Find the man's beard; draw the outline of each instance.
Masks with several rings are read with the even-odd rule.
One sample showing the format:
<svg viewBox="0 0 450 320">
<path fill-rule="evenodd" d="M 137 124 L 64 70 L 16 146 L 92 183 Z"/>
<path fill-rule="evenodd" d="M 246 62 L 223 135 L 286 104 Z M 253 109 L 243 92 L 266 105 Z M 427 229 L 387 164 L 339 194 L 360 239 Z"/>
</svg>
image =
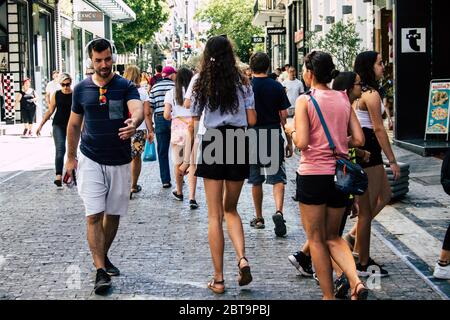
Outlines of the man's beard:
<svg viewBox="0 0 450 320">
<path fill-rule="evenodd" d="M 105 79 L 109 77 L 112 71 L 112 68 L 104 68 L 96 70 L 95 69 L 96 74 L 100 77 Z"/>
</svg>

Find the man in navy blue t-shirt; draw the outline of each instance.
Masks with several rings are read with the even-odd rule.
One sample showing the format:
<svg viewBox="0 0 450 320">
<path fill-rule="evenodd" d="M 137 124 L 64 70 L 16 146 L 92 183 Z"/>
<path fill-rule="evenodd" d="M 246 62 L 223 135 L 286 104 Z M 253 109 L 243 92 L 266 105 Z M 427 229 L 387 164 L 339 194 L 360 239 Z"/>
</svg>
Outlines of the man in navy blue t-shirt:
<svg viewBox="0 0 450 320">
<path fill-rule="evenodd" d="M 73 170 L 77 167 L 78 192 L 85 205 L 87 221 L 87 235 L 89 245 L 97 271 L 94 290 L 98 294 L 106 292 L 111 286 L 111 276 L 120 274 L 120 270 L 112 264 L 107 255 L 118 229 L 120 217 L 127 213 L 131 183 L 131 173 L 130 169 L 131 155 L 131 137 L 144 119 L 143 106 L 137 89 L 133 83 L 112 72 L 113 59 L 111 43 L 105 39 L 96 39 L 89 44 L 87 50 L 95 73 L 75 86 L 73 94 L 72 109 L 67 131 L 68 149 L 68 156 L 66 164 L 66 171 L 73 176 Z M 81 136 L 80 153 L 77 160 L 77 147 Z"/>
<path fill-rule="evenodd" d="M 279 82 L 272 79 L 267 76 L 270 65 L 270 60 L 267 54 L 259 52 L 253 55 L 250 59 L 250 67 L 253 73 L 252 83 L 255 100 L 255 107 L 258 117 L 256 125 L 249 130 L 255 130 L 258 141 L 256 145 L 256 151 L 258 155 L 258 163 L 250 165 L 250 175 L 248 181 L 252 186 L 252 192 L 256 216 L 249 224 L 253 227 L 259 229 L 265 228 L 265 224 L 262 212 L 263 189 L 262 184 L 265 182 L 273 186 L 273 191 L 276 208 L 276 212 L 271 216 L 275 225 L 275 234 L 283 237 L 286 233 L 286 227 L 283 212 L 285 184 L 287 183 L 286 174 L 284 163 L 284 156 L 291 157 L 293 153 L 293 148 L 290 136 L 287 136 L 288 141 L 286 146 L 282 135 L 282 131 L 287 118 L 287 109 L 290 105 L 285 89 Z M 260 155 L 261 150 L 269 151 L 270 167 L 265 163 L 261 163 L 260 157 L 266 155 Z"/>
</svg>

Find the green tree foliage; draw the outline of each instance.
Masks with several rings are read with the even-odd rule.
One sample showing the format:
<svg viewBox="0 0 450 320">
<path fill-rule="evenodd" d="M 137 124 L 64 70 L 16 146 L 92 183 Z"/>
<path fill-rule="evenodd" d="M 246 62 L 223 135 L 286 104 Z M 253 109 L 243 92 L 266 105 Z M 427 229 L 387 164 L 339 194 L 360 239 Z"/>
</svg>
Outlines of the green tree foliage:
<svg viewBox="0 0 450 320">
<path fill-rule="evenodd" d="M 307 44 L 310 49 L 318 49 L 330 53 L 336 61 L 338 70 L 347 71 L 353 70 L 353 64 L 357 55 L 361 50 L 361 44 L 362 40 L 356 31 L 356 24 L 351 21 L 347 22 L 339 21 L 337 23 L 333 24 L 328 33 L 321 37 L 317 32 L 309 32 L 307 36 Z"/>
<path fill-rule="evenodd" d="M 237 54 L 241 61 L 248 62 L 253 49 L 252 36 L 264 35 L 263 29 L 252 25 L 254 0 L 210 0 L 209 4 L 198 11 L 196 17 L 199 21 L 210 22 L 211 28 L 208 32 L 208 37 L 225 34 L 234 42 Z"/>
<path fill-rule="evenodd" d="M 168 12 L 163 8 L 164 0 L 123 0 L 136 14 L 136 20 L 129 23 L 125 23 L 113 24 L 113 36 L 117 49 L 119 53 L 133 52 L 138 45 L 145 44 L 151 42 L 155 33 L 157 32 L 168 19 Z"/>
</svg>

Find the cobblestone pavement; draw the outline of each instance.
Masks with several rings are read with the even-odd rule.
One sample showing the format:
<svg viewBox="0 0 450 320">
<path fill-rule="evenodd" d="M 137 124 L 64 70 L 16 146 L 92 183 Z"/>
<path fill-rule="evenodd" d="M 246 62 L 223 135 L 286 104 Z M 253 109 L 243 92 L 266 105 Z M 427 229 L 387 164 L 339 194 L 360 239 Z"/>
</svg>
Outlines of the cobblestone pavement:
<svg viewBox="0 0 450 320">
<path fill-rule="evenodd" d="M 314 280 L 301 277 L 287 259 L 306 239 L 300 223 L 298 206 L 291 198 L 295 191 L 294 177 L 298 159 L 289 160 L 287 166 L 289 181 L 286 191 L 285 214 L 288 230 L 286 238 L 275 238 L 271 216 L 275 210 L 270 188 L 265 185 L 264 214 L 266 221 L 266 230 L 250 229 L 249 222 L 254 214 L 250 187 L 245 185 L 240 200 L 238 209 L 243 219 L 247 254 L 255 281 L 241 289 L 237 284 L 237 261 L 227 235 L 225 247 L 225 274 L 226 294 L 219 296 L 213 294 L 205 287 L 213 271 L 207 237 L 207 214 L 203 184 L 199 179 L 197 200 L 201 207 L 194 211 L 189 210 L 187 200 L 182 203 L 171 198 L 169 190 L 160 188 L 158 162 L 144 164 L 140 182 L 144 189 L 131 202 L 128 216 L 122 219 L 118 235 L 111 249 L 110 258 L 121 270 L 122 275 L 113 279 L 113 291 L 104 298 L 93 293 L 95 272 L 86 239 L 86 227 L 82 203 L 75 189 L 55 190 L 53 183 L 53 141 L 47 137 L 36 139 L 21 139 L 15 136 L 2 136 L 0 140 L 0 284 L 0 299 L 252 299 L 300 299 L 321 299 L 321 290 Z M 420 300 L 441 299 L 450 286 L 448 282 L 435 283 L 429 279 L 430 266 L 423 260 L 386 227 L 386 222 L 376 222 L 372 241 L 372 257 L 383 263 L 392 276 L 381 280 L 381 285 L 370 292 L 369 299 L 416 299 Z M 403 201 L 387 208 L 397 210 L 413 207 L 416 199 L 420 205 L 434 201 L 434 206 L 444 211 L 447 203 L 420 196 L 423 189 L 417 184 Z M 437 228 L 431 236 L 436 239 L 443 239 L 442 229 Z M 440 228 L 448 221 L 438 219 Z M 425 223 L 421 228 L 427 230 Z M 405 256 L 414 258 L 409 261 Z"/>
</svg>

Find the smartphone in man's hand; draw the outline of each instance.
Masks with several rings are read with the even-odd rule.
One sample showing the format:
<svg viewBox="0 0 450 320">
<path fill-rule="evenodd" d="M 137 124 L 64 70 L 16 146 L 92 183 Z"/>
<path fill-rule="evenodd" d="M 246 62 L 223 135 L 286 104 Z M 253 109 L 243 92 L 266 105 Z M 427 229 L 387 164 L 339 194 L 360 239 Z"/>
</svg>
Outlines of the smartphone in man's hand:
<svg viewBox="0 0 450 320">
<path fill-rule="evenodd" d="M 70 173 L 67 171 L 66 172 L 63 179 L 64 185 L 65 183 L 68 188 L 72 188 L 72 187 L 77 185 L 76 178 L 76 169 L 72 170 L 72 174 L 68 174 Z"/>
</svg>

